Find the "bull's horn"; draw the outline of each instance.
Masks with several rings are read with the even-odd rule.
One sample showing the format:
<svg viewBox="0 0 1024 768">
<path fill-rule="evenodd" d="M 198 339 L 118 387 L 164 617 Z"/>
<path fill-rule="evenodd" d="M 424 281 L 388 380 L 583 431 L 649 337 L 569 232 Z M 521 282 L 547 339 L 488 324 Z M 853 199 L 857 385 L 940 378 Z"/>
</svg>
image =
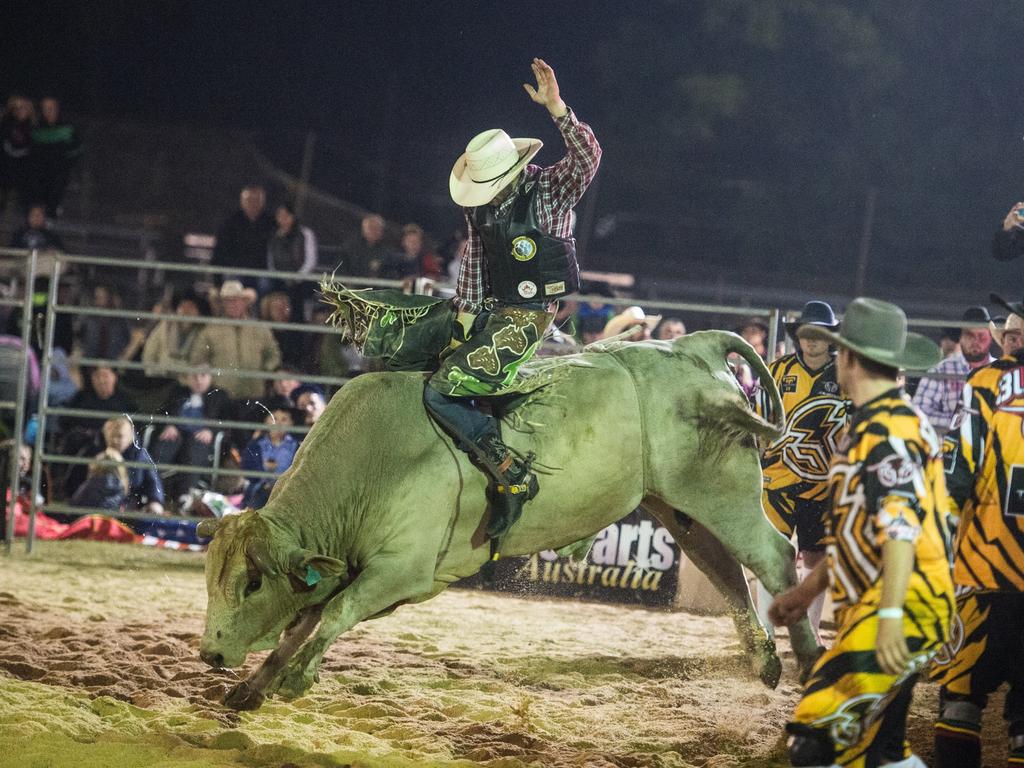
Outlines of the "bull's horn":
<svg viewBox="0 0 1024 768">
<path fill-rule="evenodd" d="M 214 518 L 209 519 L 205 519 L 199 522 L 196 529 L 196 532 L 199 537 L 207 538 L 211 538 L 216 534 L 222 520 Z"/>
<path fill-rule="evenodd" d="M 252 537 L 249 541 L 246 547 L 246 554 L 261 573 L 267 576 L 277 576 L 279 572 L 271 559 L 268 546 L 266 542 L 258 538 Z"/>
</svg>

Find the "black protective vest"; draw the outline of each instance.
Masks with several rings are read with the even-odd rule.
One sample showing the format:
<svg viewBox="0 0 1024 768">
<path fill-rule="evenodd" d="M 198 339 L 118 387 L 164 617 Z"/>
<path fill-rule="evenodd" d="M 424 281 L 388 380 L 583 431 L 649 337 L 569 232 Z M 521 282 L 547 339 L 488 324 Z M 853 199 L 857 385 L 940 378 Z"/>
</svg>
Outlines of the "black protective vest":
<svg viewBox="0 0 1024 768">
<path fill-rule="evenodd" d="M 534 208 L 539 185 L 529 180 L 519 192 L 509 210 L 499 216 L 494 207 L 488 205 L 476 207 L 473 213 L 473 223 L 482 241 L 489 280 L 489 296 L 504 303 L 517 304 L 543 302 L 576 292 L 579 288 L 579 272 L 574 238 L 563 239 L 544 233 L 540 228 Z"/>
</svg>

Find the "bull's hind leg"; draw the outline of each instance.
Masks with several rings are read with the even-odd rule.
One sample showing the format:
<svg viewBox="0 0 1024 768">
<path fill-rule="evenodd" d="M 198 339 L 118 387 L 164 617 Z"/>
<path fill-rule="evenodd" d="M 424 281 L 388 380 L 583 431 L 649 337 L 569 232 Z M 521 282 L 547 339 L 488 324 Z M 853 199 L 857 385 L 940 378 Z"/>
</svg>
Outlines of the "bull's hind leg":
<svg viewBox="0 0 1024 768">
<path fill-rule="evenodd" d="M 643 503 L 664 525 L 685 555 L 704 573 L 727 601 L 730 613 L 747 656 L 751 661 L 755 672 L 766 685 L 774 689 L 781 677 L 781 665 L 772 636 L 761 622 L 752 603 L 747 583 L 740 564 L 704 526 L 692 521 L 682 524 L 676 512 L 659 501 L 648 499 Z"/>
<path fill-rule="evenodd" d="M 658 497 L 670 507 L 681 510 L 689 517 L 704 526 L 738 563 L 748 568 L 757 576 L 772 595 L 777 595 L 796 584 L 795 552 L 792 545 L 768 522 L 761 505 L 761 470 L 753 449 L 745 450 L 734 449 L 725 451 L 714 464 L 695 473 L 670 479 L 668 488 L 659 489 Z M 802 669 L 805 673 L 817 658 L 817 645 L 809 623 L 805 617 L 788 628 L 792 647 Z M 744 581 L 743 590 L 747 596 L 745 602 L 749 605 L 749 592 Z"/>
</svg>

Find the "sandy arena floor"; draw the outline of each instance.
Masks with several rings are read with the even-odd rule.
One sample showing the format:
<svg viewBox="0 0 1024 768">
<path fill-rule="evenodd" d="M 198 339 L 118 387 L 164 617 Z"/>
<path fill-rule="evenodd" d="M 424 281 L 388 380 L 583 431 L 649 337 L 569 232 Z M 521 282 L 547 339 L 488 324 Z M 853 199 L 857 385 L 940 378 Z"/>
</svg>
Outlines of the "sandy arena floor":
<svg viewBox="0 0 1024 768">
<path fill-rule="evenodd" d="M 217 703 L 235 676 L 211 671 L 197 659 L 206 598 L 201 555 L 89 542 L 42 542 L 30 559 L 19 541 L 13 558 L 0 557 L 0 766 L 35 768 L 266 766 L 472 766 L 696 766 L 708 768 L 783 766 L 781 728 L 798 697 L 794 663 L 786 651 L 787 672 L 777 691 L 769 691 L 747 673 L 729 620 L 560 601 L 527 600 L 454 589 L 426 604 L 403 607 L 389 617 L 364 624 L 339 640 L 327 656 L 319 684 L 306 697 L 287 703 L 273 698 L 258 712 L 235 714 Z M 930 757 L 930 724 L 935 708 L 935 687 L 919 685 L 911 730 L 915 750 Z M 1006 764 L 997 700 L 989 708 L 986 765 Z"/>
</svg>

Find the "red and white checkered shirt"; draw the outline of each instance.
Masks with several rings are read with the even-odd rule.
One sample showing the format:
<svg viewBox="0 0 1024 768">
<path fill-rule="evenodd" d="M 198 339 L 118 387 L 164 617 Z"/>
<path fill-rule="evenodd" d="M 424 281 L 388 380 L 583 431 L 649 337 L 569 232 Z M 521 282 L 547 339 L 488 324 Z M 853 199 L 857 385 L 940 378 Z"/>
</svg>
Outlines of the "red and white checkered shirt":
<svg viewBox="0 0 1024 768">
<path fill-rule="evenodd" d="M 509 196 L 498 208 L 499 215 L 510 208 L 526 180 L 534 180 L 538 186 L 538 223 L 545 232 L 555 237 L 566 239 L 572 237 L 573 209 L 596 174 L 602 153 L 600 146 L 590 126 L 578 120 L 571 109 L 563 117 L 553 118 L 563 137 L 567 148 L 567 155 L 553 166 L 544 168 L 534 165 L 527 165 L 516 193 Z M 457 284 L 456 304 L 459 309 L 477 314 L 487 294 L 487 278 L 482 241 L 473 224 L 473 208 L 465 208 L 468 237 L 464 248 Z"/>
</svg>

